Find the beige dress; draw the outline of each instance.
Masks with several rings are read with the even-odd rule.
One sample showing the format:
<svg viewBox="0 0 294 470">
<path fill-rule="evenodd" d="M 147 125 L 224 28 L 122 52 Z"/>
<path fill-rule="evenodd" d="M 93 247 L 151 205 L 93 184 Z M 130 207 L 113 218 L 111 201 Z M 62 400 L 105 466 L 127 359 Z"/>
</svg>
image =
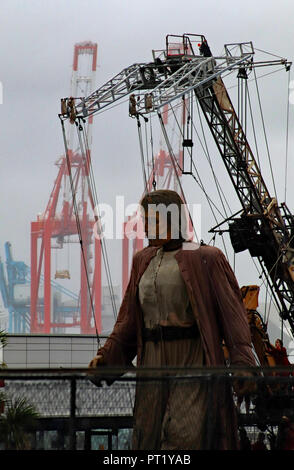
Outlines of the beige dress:
<svg viewBox="0 0 294 470">
<path fill-rule="evenodd" d="M 186 382 L 182 380 L 164 381 L 158 381 L 151 382 L 139 382 L 137 388 L 134 417 L 133 449 L 155 449 L 170 450 L 201 449 L 206 412 L 206 387 L 195 381 Z M 157 325 L 187 327 L 192 326 L 195 322 L 186 287 L 179 270 L 177 261 L 174 257 L 178 250 L 166 251 L 160 248 L 150 262 L 139 283 L 139 299 L 144 318 L 144 324 L 146 328 L 152 328 Z M 142 359 L 142 366 L 154 367 L 163 366 L 203 366 L 204 356 L 200 335 L 194 338 L 168 341 L 146 341 Z M 154 429 L 151 435 L 145 434 L 144 429 Z"/>
</svg>

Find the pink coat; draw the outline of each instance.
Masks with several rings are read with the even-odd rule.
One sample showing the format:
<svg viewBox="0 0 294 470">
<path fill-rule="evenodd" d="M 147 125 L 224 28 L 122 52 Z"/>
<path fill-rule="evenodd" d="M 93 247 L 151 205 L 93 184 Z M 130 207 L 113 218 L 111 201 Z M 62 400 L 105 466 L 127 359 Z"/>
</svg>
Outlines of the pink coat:
<svg viewBox="0 0 294 470">
<path fill-rule="evenodd" d="M 183 247 L 174 255 L 177 261 L 186 286 L 195 318 L 199 329 L 205 354 L 205 365 L 210 366 L 224 366 L 224 358 L 222 346 L 223 338 L 230 354 L 230 364 L 235 365 L 256 366 L 251 346 L 251 337 L 245 308 L 242 301 L 239 287 L 234 274 L 222 251 L 217 248 L 205 245 L 201 246 L 193 242 L 184 242 Z M 107 365 L 116 366 L 130 366 L 133 360 L 137 354 L 137 366 L 140 366 L 142 354 L 142 335 L 143 317 L 138 298 L 138 285 L 141 277 L 158 248 L 149 246 L 134 255 L 130 278 L 119 312 L 117 320 L 112 332 L 103 347 L 97 351 L 103 356 Z M 211 418 L 210 429 L 212 438 L 208 448 L 226 449 L 237 448 L 236 419 L 230 386 L 221 382 L 214 388 L 214 411 Z"/>
</svg>

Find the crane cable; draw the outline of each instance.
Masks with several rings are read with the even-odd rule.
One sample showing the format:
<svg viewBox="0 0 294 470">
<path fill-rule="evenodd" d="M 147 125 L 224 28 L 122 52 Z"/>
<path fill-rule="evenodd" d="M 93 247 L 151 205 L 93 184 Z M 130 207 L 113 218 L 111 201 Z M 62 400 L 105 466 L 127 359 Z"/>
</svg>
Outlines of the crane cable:
<svg viewBox="0 0 294 470">
<path fill-rule="evenodd" d="M 277 197 L 274 178 L 273 173 L 267 138 L 265 130 L 265 126 L 261 104 L 260 95 L 255 71 L 254 69 L 256 87 L 261 115 L 262 119 L 263 129 L 265 140 L 267 148 L 268 158 L 270 166 L 274 188 L 276 197 Z M 245 80 L 245 98 L 248 98 L 249 107 L 251 120 L 258 160 L 259 168 L 260 166 L 260 162 L 257 142 L 255 129 L 253 117 L 252 112 L 250 96 L 247 83 L 247 80 Z M 243 85 L 240 94 L 239 88 L 239 79 L 238 82 L 238 105 L 239 113 L 241 116 L 241 124 L 243 128 L 243 113 L 244 115 L 243 105 L 240 106 L 240 95 L 241 93 L 241 103 L 243 103 Z M 274 270 L 273 282 L 276 283 L 277 271 L 277 264 L 282 255 L 281 256 L 278 252 L 277 256 L 277 260 L 271 270 L 275 269 Z M 245 127 L 247 127 L 247 99 L 245 99 Z M 262 283 L 260 287 L 264 284 L 265 280 L 267 280 L 267 284 L 266 297 L 269 283 L 268 275 L 264 272 L 265 278 Z M 268 324 L 270 312 L 270 304 L 269 307 L 268 314 L 267 316 L 265 310 L 266 325 Z M 270 303 L 271 304 L 273 297 L 273 293 L 271 296 Z M 258 277 L 262 278 L 262 274 Z M 279 309 L 278 305 L 277 307 L 278 311 Z M 245 133 L 246 135 L 246 128 Z M 283 320 L 282 323 L 283 326 Z"/>
<path fill-rule="evenodd" d="M 254 70 L 255 82 L 258 99 L 260 110 L 264 135 L 266 144 L 268 158 L 271 172 L 274 189 L 275 195 L 277 200 L 277 195 L 273 173 L 272 165 L 271 160 L 267 138 L 265 128 L 264 118 L 263 115 L 260 96 L 255 69 Z M 288 156 L 288 149 L 289 133 L 288 135 L 289 127 L 289 94 L 290 72 L 288 78 L 288 91 L 287 110 L 287 114 L 286 137 L 286 151 L 285 174 L 285 200 L 286 202 L 287 186 L 287 178 Z M 278 253 L 276 262 L 271 269 L 275 268 L 274 275 L 274 283 L 277 275 L 277 264 L 283 254 L 283 253 L 280 254 Z M 270 312 L 270 307 L 269 307 L 266 324 L 268 324 Z M 283 327 L 284 323 L 282 318 L 281 334 L 283 335 Z M 257 149 L 257 145 L 255 133 L 255 129 L 253 126 L 255 140 L 256 144 Z M 250 106 L 251 117 L 252 115 L 251 104 L 249 100 Z M 292 236 L 288 243 L 289 245 L 293 237 Z M 258 162 L 260 166 L 259 156 L 258 157 Z M 267 281 L 268 282 L 267 275 L 266 277 Z M 253 117 L 252 122 L 253 124 Z"/>
<path fill-rule="evenodd" d="M 82 256 L 83 263 L 86 275 L 87 286 L 88 286 L 90 300 L 93 314 L 94 314 L 94 310 L 92 294 L 91 292 L 88 272 L 87 270 L 87 266 L 84 249 L 82 236 L 82 232 L 80 223 L 78 210 L 75 191 L 73 183 L 70 158 L 69 159 L 69 154 L 65 130 L 64 121 L 60 118 L 65 149 L 66 159 L 71 189 L 74 209 L 75 216 L 77 229 L 78 233 Z M 94 315 L 94 322 L 97 341 L 99 348 L 100 346 L 100 339 L 97 326 L 95 315 Z"/>
<path fill-rule="evenodd" d="M 289 133 L 289 106 L 290 78 L 290 72 L 289 70 L 287 85 L 287 109 L 286 116 L 287 114 L 286 123 L 286 146 L 285 167 L 285 191 L 284 198 L 286 204 L 287 186 L 287 177 L 288 157 L 288 153 Z M 265 316 L 266 320 L 266 324 L 268 324 L 270 313 L 270 306 L 269 308 L 267 317 L 265 313 Z M 286 323 L 285 325 L 282 319 L 282 325 L 281 330 L 283 335 L 283 325 L 287 329 L 288 335 L 289 333 Z M 291 241 L 290 239 L 289 243 L 289 245 Z M 268 285 L 267 288 L 268 290 Z"/>
<path fill-rule="evenodd" d="M 252 111 L 251 106 L 250 97 L 247 85 L 247 81 L 246 83 L 245 94 L 245 98 L 249 98 L 248 99 L 249 106 L 250 108 L 250 112 L 252 123 L 252 124 L 254 131 L 255 140 L 257 151 L 258 151 L 257 143 L 256 138 L 254 123 L 252 115 Z M 241 120 L 243 124 L 243 115 L 245 122 L 245 126 L 247 126 L 247 99 L 245 101 L 245 112 L 242 104 L 239 109 L 241 110 Z M 276 262 L 272 269 L 275 267 L 274 276 L 274 283 L 277 275 L 277 263 L 281 256 L 278 255 L 277 261 Z M 241 98 L 243 104 L 244 98 L 244 93 L 242 90 L 241 94 Z M 261 278 L 260 272 L 254 261 L 254 264 Z M 268 324 L 269 316 L 270 312 L 270 308 L 269 306 L 269 311 L 266 324 Z M 272 302 L 273 293 L 271 296 L 271 300 Z M 267 276 L 265 272 L 265 276 L 267 279 Z M 201 125 L 202 123 L 201 119 L 200 117 Z M 199 138 L 198 134 L 196 131 L 198 138 Z M 200 138 L 199 141 L 201 142 Z M 265 136 L 266 138 L 266 133 Z"/>
<path fill-rule="evenodd" d="M 152 174 L 153 178 L 152 185 L 153 189 L 156 190 L 156 186 L 155 171 L 155 167 L 154 148 L 153 141 L 152 122 L 152 117 L 150 114 L 150 121 L 149 119 L 150 129 L 150 141 L 151 149 L 152 167 Z"/>
<path fill-rule="evenodd" d="M 193 159 L 192 160 L 192 156 L 190 153 L 190 157 L 192 161 L 192 166 L 193 166 L 199 180 L 199 182 L 193 173 L 191 175 L 204 193 L 208 202 L 210 208 L 214 218 L 217 224 L 219 223 L 217 218 L 213 210 L 212 205 L 214 206 L 217 211 L 218 211 L 222 218 L 225 218 L 218 208 L 209 196 L 205 190 L 199 174 L 195 165 L 195 163 Z M 170 105 L 170 106 L 172 110 L 176 121 L 180 132 L 183 138 L 183 133 L 176 117 L 174 113 L 174 111 L 172 105 Z M 228 255 L 224 239 L 222 236 L 222 241 L 227 258 L 229 256 Z M 177 162 L 178 167 L 182 170 L 178 164 Z M 198 134 L 196 130 L 196 132 L 198 137 L 199 138 Z M 201 144 L 202 146 L 201 140 L 199 139 Z M 193 123 L 194 128 L 195 130 L 195 127 Z"/>
<path fill-rule="evenodd" d="M 113 310 L 115 321 L 117 317 L 117 310 L 114 298 L 113 284 L 112 282 L 110 269 L 107 252 L 105 241 L 104 237 L 100 238 L 101 246 L 101 250 L 103 258 L 108 284 L 112 306 Z M 86 172 L 88 184 L 89 184 L 91 194 L 94 196 L 94 200 L 95 208 L 98 213 L 98 220 L 102 220 L 99 211 L 99 204 L 96 187 L 91 159 L 84 158 L 85 166 L 88 171 Z M 90 155 L 90 151 L 89 147 L 87 134 L 83 125 L 79 125 L 79 130 L 82 134 L 84 142 L 84 147 L 81 137 L 79 133 L 78 134 L 82 155 Z"/>
<path fill-rule="evenodd" d="M 144 150 L 143 145 L 142 132 L 140 118 L 137 112 L 136 116 L 138 133 L 140 150 L 141 159 L 142 169 L 143 178 L 144 192 L 145 194 L 147 191 L 147 179 L 145 165 Z"/>
<path fill-rule="evenodd" d="M 245 92 L 248 99 L 250 115 L 255 144 L 258 162 L 259 168 L 260 170 L 261 166 L 260 161 L 257 141 L 254 122 L 251 104 L 249 89 L 247 84 L 247 80 L 245 80 Z M 267 308 L 267 300 L 269 281 L 268 283 L 268 278 L 265 272 L 264 273 L 267 281 L 266 292 L 266 307 L 264 315 L 264 319 L 267 326 L 268 325 L 271 305 L 273 297 L 273 292 L 271 295 L 270 301 L 268 309 L 268 313 L 266 312 Z M 287 121 L 286 144 L 286 168 L 287 166 L 287 154 L 288 132 L 288 109 L 287 111 Z M 281 256 L 278 255 L 277 260 L 275 265 L 274 278 L 274 283 L 277 275 L 277 264 Z M 259 103 L 262 115 L 261 103 L 259 93 L 258 91 Z M 263 128 L 265 133 L 264 119 L 263 121 Z M 268 152 L 269 159 L 270 165 L 271 163 L 270 156 Z M 262 278 L 262 274 L 258 277 Z M 264 279 L 260 287 L 265 281 Z M 285 179 L 286 177 L 287 171 L 285 174 Z M 247 106 L 247 103 L 244 104 Z M 256 84 L 257 87 L 257 81 Z M 239 96 L 239 90 L 238 93 Z M 263 114 L 262 117 L 263 120 Z M 265 136 L 266 139 L 266 133 Z M 289 100 L 288 103 L 289 105 Z M 239 106 L 239 101 L 238 104 Z M 267 144 L 267 139 L 266 142 Z M 285 186 L 286 188 L 286 183 Z M 286 196 L 286 191 L 285 194 Z M 257 89 L 258 90 L 258 86 Z M 278 308 L 279 311 L 279 307 Z"/>
<path fill-rule="evenodd" d="M 146 152 L 147 168 L 147 172 L 149 168 L 151 168 L 150 160 L 149 159 L 148 142 L 148 135 L 147 122 L 149 121 L 144 120 L 145 126 L 145 144 Z M 148 180 L 149 182 L 150 175 L 149 171 L 148 174 Z"/>
<path fill-rule="evenodd" d="M 207 142 L 204 131 L 203 122 L 200 113 L 199 104 L 197 99 L 196 101 L 197 109 L 203 138 L 205 145 L 205 150 L 199 135 L 196 128 L 195 124 L 193 124 L 195 131 L 203 150 L 204 154 L 205 155 L 210 167 L 216 186 L 222 206 L 225 214 L 226 218 L 228 218 L 228 215 L 225 207 L 224 200 L 228 208 L 232 215 L 232 210 L 224 194 L 218 179 L 213 168 L 212 162 L 211 159 L 208 148 Z"/>
<path fill-rule="evenodd" d="M 285 189 L 284 200 L 286 204 L 287 192 L 287 182 L 288 162 L 288 157 L 289 137 L 289 114 L 290 94 L 290 71 L 289 71 L 288 75 L 287 90 L 288 88 L 287 95 L 287 111 L 286 138 L 286 155 L 285 160 L 286 158 L 285 165 Z"/>
<path fill-rule="evenodd" d="M 220 215 L 221 215 L 221 217 L 225 218 L 221 212 L 216 205 L 208 195 L 204 188 L 204 186 L 202 182 L 196 167 L 190 153 L 190 156 L 192 160 L 192 164 L 199 180 L 198 182 L 197 178 L 193 174 L 191 175 L 204 193 L 208 201 L 209 205 L 212 204 Z M 177 121 L 179 129 L 181 133 L 182 138 L 183 137 L 183 133 L 181 130 L 179 123 Z M 176 162 L 178 167 L 182 172 L 182 169 L 178 163 L 176 160 Z M 215 218 L 215 219 L 218 224 L 216 217 Z M 173 109 L 171 105 L 170 104 L 172 110 Z M 177 120 L 176 116 L 175 119 Z"/>
<path fill-rule="evenodd" d="M 223 193 L 218 180 L 213 169 L 211 159 L 209 154 L 207 142 L 205 137 L 203 125 L 200 113 L 198 101 L 195 96 L 197 109 L 202 131 L 206 149 L 206 152 L 205 150 L 193 120 L 192 118 L 192 124 L 193 126 L 199 141 L 201 145 L 205 156 L 208 162 L 212 172 L 221 203 L 226 217 L 222 214 L 214 203 L 213 204 L 221 216 L 223 218 L 227 218 L 227 214 L 223 200 L 222 195 L 221 197 L 220 191 Z M 216 223 L 218 224 L 219 222 L 211 206 L 212 201 L 204 189 L 204 186 L 202 182 L 194 161 L 192 158 L 192 165 L 196 173 L 199 180 L 200 180 L 202 189 L 205 195 L 207 200 Z M 226 243 L 223 237 L 223 233 L 220 233 L 221 238 L 224 250 L 228 260 L 229 258 Z M 223 195 L 226 203 L 232 215 L 232 211 L 224 195 Z M 215 238 L 214 241 L 215 243 Z"/>
<path fill-rule="evenodd" d="M 254 138 L 256 152 L 258 164 L 260 172 L 261 172 L 261 164 L 259 154 L 259 152 L 257 140 L 255 126 L 253 116 L 251 101 L 251 99 L 248 85 L 246 80 L 246 90 L 248 98 L 249 109 L 252 127 L 253 134 Z"/>
<path fill-rule="evenodd" d="M 169 141 L 168 137 L 162 117 L 160 112 L 159 111 L 157 112 L 159 119 L 159 120 L 164 138 L 168 149 L 169 154 L 179 186 L 180 187 L 182 196 L 187 209 L 190 221 L 192 225 L 195 236 L 196 236 L 197 242 L 199 242 L 198 236 L 196 232 L 192 218 L 189 210 L 188 207 L 183 188 L 180 180 L 176 166 L 176 159 L 172 148 Z"/>
<path fill-rule="evenodd" d="M 257 80 L 255 68 L 253 71 L 254 73 L 256 90 L 257 94 L 260 111 L 264 136 L 265 140 L 268 158 L 270 169 L 273 185 L 276 200 L 278 200 L 273 171 L 270 153 L 269 148 L 268 141 L 266 133 L 265 126 L 264 118 L 262 109 L 261 100 Z"/>
<path fill-rule="evenodd" d="M 257 151 L 258 153 L 258 150 L 255 131 L 254 123 L 252 115 L 252 111 L 250 97 L 249 92 L 247 87 L 246 85 L 245 94 L 245 98 L 247 95 L 250 109 L 250 113 L 252 122 L 252 125 L 254 130 L 255 140 Z M 277 263 L 280 258 L 279 254 L 278 257 L 276 264 L 273 266 L 272 270 L 275 266 L 274 277 L 274 283 L 277 273 Z M 242 123 L 243 121 L 243 114 L 245 114 L 245 124 L 247 124 L 247 114 L 245 109 L 245 113 L 243 113 L 243 106 L 242 108 Z M 261 277 L 260 272 L 253 258 L 254 265 L 261 279 Z M 269 309 L 266 323 L 268 323 L 270 311 L 270 306 Z M 272 293 L 270 302 L 271 304 L 272 300 L 273 295 Z M 266 273 L 264 273 L 267 280 L 268 282 L 268 277 L 267 277 Z M 201 141 L 199 137 L 197 132 L 196 132 L 200 142 L 201 144 Z M 244 93 L 242 93 L 242 100 L 244 97 Z M 261 285 L 261 287 L 264 282 L 266 281 L 264 279 Z M 200 117 L 201 125 L 202 123 L 201 119 Z M 268 288 L 268 283 L 267 284 L 267 290 Z M 247 106 L 247 101 L 245 105 Z M 266 313 L 265 311 L 265 315 L 266 317 Z M 247 86 L 247 81 L 246 84 Z"/>
</svg>

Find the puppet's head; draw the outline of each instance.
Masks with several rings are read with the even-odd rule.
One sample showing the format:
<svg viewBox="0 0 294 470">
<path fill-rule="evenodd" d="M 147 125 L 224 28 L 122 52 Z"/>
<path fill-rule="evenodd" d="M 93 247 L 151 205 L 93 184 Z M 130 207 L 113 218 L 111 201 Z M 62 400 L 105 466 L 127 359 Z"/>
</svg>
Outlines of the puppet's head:
<svg viewBox="0 0 294 470">
<path fill-rule="evenodd" d="M 169 249 L 179 247 L 183 241 L 187 240 L 187 211 L 186 206 L 179 194 L 175 191 L 169 190 L 157 190 L 145 194 L 140 201 L 146 236 L 149 240 L 149 244 L 155 246 L 163 246 Z"/>
</svg>

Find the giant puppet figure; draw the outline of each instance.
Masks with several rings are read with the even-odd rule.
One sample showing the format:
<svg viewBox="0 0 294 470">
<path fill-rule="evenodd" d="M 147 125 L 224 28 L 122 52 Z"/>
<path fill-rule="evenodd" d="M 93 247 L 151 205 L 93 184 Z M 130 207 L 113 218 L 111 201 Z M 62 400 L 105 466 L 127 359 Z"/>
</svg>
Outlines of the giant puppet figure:
<svg viewBox="0 0 294 470">
<path fill-rule="evenodd" d="M 103 347 L 98 350 L 89 367 L 98 368 L 103 365 L 129 367 L 137 355 L 137 366 L 164 367 L 168 366 L 189 367 L 224 366 L 223 341 L 228 349 L 230 365 L 255 366 L 247 317 L 236 278 L 222 251 L 215 247 L 203 245 L 187 240 L 186 224 L 181 217 L 183 201 L 177 192 L 169 190 L 158 190 L 146 194 L 141 201 L 149 245 L 134 255 L 129 282 L 113 330 Z M 133 449 L 163 450 L 190 449 L 238 449 L 236 415 L 231 385 L 220 380 L 214 387 L 213 407 L 208 407 L 208 391 L 206 383 L 197 382 L 175 383 L 137 384 L 134 412 Z M 172 207 L 178 207 L 178 217 L 165 217 L 165 225 L 161 218 L 159 207 Z M 244 391 L 245 385 L 238 390 L 241 395 Z"/>
</svg>

